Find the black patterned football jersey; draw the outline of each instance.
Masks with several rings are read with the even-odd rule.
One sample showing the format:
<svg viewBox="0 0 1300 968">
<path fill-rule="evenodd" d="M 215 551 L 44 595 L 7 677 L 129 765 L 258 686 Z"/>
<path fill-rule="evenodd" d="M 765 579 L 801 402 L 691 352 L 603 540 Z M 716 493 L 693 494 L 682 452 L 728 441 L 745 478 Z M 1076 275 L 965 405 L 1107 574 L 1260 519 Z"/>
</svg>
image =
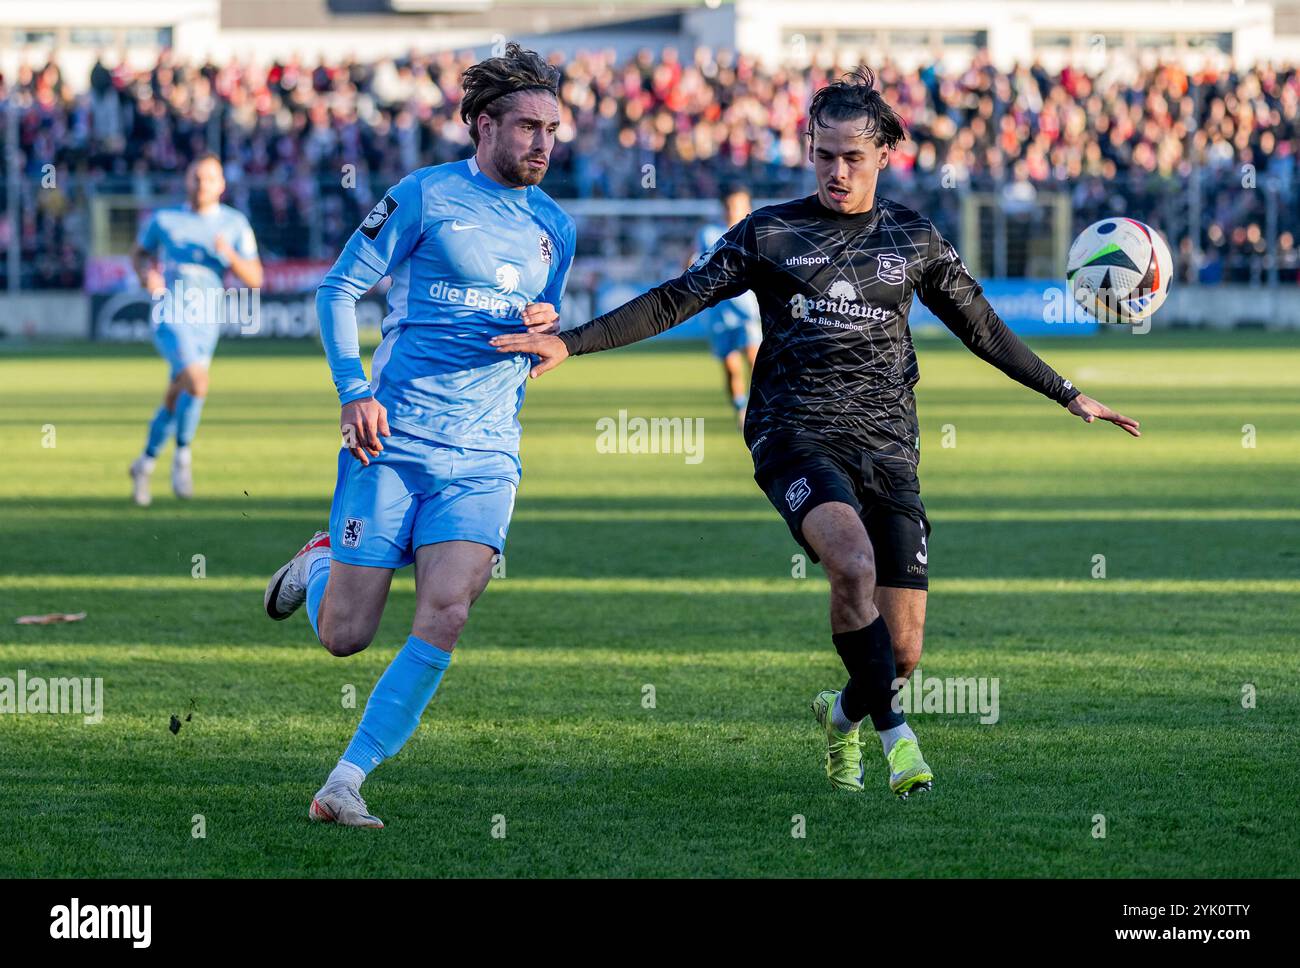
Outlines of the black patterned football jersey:
<svg viewBox="0 0 1300 968">
<path fill-rule="evenodd" d="M 682 275 L 577 328 L 559 334 L 573 356 L 625 345 L 658 333 L 723 300 L 753 289 L 760 307 L 763 338 L 754 369 L 745 427 L 746 442 L 754 450 L 772 432 L 807 432 L 846 441 L 870 453 L 891 475 L 914 477 L 919 457 L 914 387 L 920 376 L 907 319 L 914 298 L 918 298 L 974 353 L 1023 384 L 1065 405 L 1079 392 L 1024 345 L 999 318 L 957 254 L 929 220 L 904 206 L 879 196 L 870 212 L 847 215 L 828 210 L 815 195 L 757 210 L 729 230 Z"/>
</svg>

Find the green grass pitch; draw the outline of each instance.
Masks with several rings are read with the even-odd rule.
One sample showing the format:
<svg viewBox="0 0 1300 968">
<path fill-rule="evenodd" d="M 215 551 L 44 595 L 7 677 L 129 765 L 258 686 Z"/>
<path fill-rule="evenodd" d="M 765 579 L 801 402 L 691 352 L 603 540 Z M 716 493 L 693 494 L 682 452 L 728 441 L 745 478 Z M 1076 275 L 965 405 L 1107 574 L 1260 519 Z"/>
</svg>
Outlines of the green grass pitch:
<svg viewBox="0 0 1300 968">
<path fill-rule="evenodd" d="M 793 541 L 755 485 L 713 362 L 700 346 L 651 347 L 578 360 L 530 385 L 524 412 L 524 475 L 505 565 L 475 608 L 451 669 L 411 743 L 367 781 L 366 798 L 389 828 L 362 832 L 309 824 L 309 798 L 350 737 L 371 686 L 408 633 L 414 593 L 409 571 L 399 575 L 376 644 L 349 660 L 326 655 L 301 616 L 277 625 L 261 614 L 265 578 L 325 520 L 335 475 L 337 409 L 317 345 L 222 345 L 195 453 L 197 498 L 183 505 L 170 496 L 165 454 L 149 510 L 129 505 L 127 471 L 161 391 L 165 368 L 148 347 L 16 347 L 0 355 L 0 417 L 8 438 L 0 483 L 0 676 L 103 676 L 105 715 L 96 726 L 76 716 L 0 715 L 0 876 L 184 876 L 1111 876 L 1295 875 L 1300 868 L 1300 649 L 1300 342 L 1292 335 L 1107 334 L 1099 339 L 1040 341 L 1035 349 L 1094 396 L 1144 422 L 1141 441 L 1108 426 L 1088 427 L 945 340 L 920 342 L 923 494 L 935 525 L 924 675 L 998 677 L 1000 721 L 936 714 L 911 717 L 937 778 L 934 793 L 896 802 L 872 736 L 865 796 L 832 792 L 808 700 L 844 678 L 827 630 L 825 581 L 817 567 L 792 578 Z M 619 413 L 705 418 L 705 456 L 598 454 L 596 420 Z M 86 610 L 84 623 L 39 627 L 14 625 L 20 614 Z M 173 736 L 169 716 L 194 714 Z"/>
</svg>

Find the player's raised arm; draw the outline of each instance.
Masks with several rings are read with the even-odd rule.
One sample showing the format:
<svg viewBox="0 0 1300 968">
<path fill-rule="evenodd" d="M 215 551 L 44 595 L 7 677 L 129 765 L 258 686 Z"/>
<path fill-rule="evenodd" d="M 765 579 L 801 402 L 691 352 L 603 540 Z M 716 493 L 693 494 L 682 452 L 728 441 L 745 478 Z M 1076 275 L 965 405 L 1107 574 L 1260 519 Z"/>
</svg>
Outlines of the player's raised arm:
<svg viewBox="0 0 1300 968">
<path fill-rule="evenodd" d="M 531 333 L 497 336 L 490 341 L 502 353 L 532 353 L 540 358 L 530 374 L 535 377 L 558 365 L 569 357 L 625 346 L 651 337 L 683 322 L 702 310 L 748 290 L 755 251 L 751 219 L 746 218 L 724 234 L 712 248 L 703 254 L 681 275 L 652 289 L 617 308 L 579 327 L 553 335 Z"/>
<path fill-rule="evenodd" d="M 378 437 L 389 435 L 386 411 L 374 398 L 361 361 L 355 306 L 358 299 L 408 256 L 422 233 L 423 197 L 418 180 L 408 176 L 381 199 L 358 227 L 318 289 L 316 303 L 322 342 L 341 406 L 341 429 L 354 457 L 365 464 L 383 448 Z"/>
<path fill-rule="evenodd" d="M 1089 423 L 1098 418 L 1112 422 L 1134 436 L 1140 436 L 1138 422 L 1113 411 L 1087 396 L 1035 354 L 1001 319 L 983 294 L 982 288 L 969 272 L 951 244 L 935 230 L 932 234 L 921 279 L 917 288 L 918 297 L 974 354 L 1024 385 L 1054 400 Z"/>
</svg>

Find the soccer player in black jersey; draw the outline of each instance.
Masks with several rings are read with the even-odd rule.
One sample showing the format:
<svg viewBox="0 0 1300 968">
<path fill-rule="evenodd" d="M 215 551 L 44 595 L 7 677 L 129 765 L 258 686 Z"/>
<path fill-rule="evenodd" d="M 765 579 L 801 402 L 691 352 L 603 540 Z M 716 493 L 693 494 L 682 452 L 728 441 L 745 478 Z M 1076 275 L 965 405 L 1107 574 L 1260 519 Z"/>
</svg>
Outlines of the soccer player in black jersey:
<svg viewBox="0 0 1300 968">
<path fill-rule="evenodd" d="M 572 356 L 619 347 L 653 336 L 710 306 L 752 289 L 760 304 L 763 339 L 754 369 L 744 436 L 754 458 L 756 481 L 786 521 L 796 541 L 822 564 L 829 580 L 832 641 L 850 676 L 842 691 L 822 691 L 811 704 L 828 742 L 826 773 L 836 788 L 862 791 L 864 771 L 858 725 L 870 717 L 890 765 L 890 787 L 899 797 L 930 788 L 934 777 L 893 697 L 920 659 L 928 583 L 929 525 L 918 490 L 918 426 L 913 389 L 920 376 L 907 322 L 913 298 L 919 298 L 974 354 L 1086 421 L 1109 420 L 1137 438 L 1139 424 L 1084 395 L 1025 346 L 999 318 L 953 248 L 924 216 L 876 193 L 878 175 L 905 134 L 901 120 L 876 89 L 870 69 L 861 68 L 817 92 L 810 105 L 807 135 L 818 187 L 815 195 L 757 210 L 731 228 L 682 275 L 581 326 L 555 335 L 525 333 L 492 339 L 501 352 L 537 354 L 532 376 L 538 376 Z"/>
</svg>

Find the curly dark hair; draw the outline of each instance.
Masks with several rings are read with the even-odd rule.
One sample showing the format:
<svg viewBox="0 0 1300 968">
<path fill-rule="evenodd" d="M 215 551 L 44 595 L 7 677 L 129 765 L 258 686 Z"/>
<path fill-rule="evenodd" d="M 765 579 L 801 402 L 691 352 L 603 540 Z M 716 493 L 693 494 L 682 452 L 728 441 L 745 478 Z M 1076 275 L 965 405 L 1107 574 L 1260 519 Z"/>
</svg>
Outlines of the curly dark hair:
<svg viewBox="0 0 1300 968">
<path fill-rule="evenodd" d="M 887 145 L 891 150 L 907 136 L 901 118 L 875 87 L 875 73 L 867 66 L 860 66 L 853 71 L 817 91 L 810 102 L 808 117 L 807 134 L 811 142 L 816 128 L 826 128 L 836 122 L 859 118 L 864 119 L 861 135 L 872 139 L 876 146 Z"/>
<path fill-rule="evenodd" d="M 504 55 L 487 59 L 466 69 L 460 82 L 463 91 L 460 109 L 461 118 L 469 125 L 471 138 L 474 144 L 478 144 L 477 118 L 482 112 L 499 121 L 509 107 L 515 93 L 530 90 L 545 90 L 557 96 L 562 73 L 534 51 L 521 48 L 519 44 L 512 42 L 506 46 Z"/>
</svg>

